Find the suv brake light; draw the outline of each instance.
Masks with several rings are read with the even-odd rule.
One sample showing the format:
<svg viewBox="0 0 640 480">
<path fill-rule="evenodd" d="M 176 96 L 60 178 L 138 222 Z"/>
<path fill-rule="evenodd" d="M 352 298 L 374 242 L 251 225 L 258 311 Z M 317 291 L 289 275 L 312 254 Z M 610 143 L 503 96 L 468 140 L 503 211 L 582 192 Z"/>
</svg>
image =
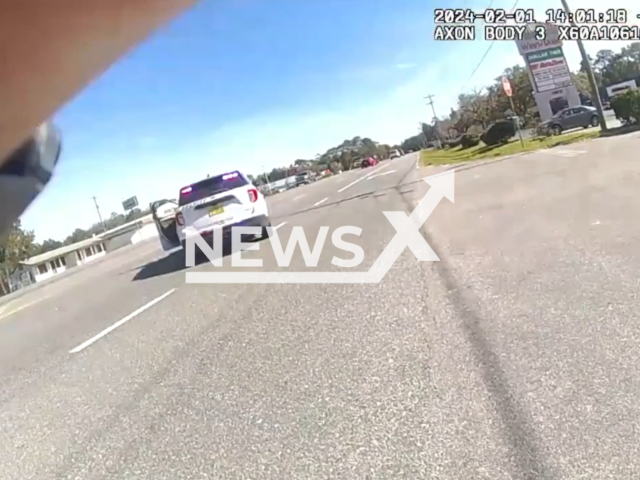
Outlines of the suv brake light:
<svg viewBox="0 0 640 480">
<path fill-rule="evenodd" d="M 184 218 L 182 212 L 178 212 L 175 216 L 175 220 L 178 225 L 180 226 L 184 226 Z"/>
<path fill-rule="evenodd" d="M 250 201 L 253 203 L 257 201 L 258 199 L 258 190 L 256 189 L 249 189 L 248 192 Z"/>
</svg>

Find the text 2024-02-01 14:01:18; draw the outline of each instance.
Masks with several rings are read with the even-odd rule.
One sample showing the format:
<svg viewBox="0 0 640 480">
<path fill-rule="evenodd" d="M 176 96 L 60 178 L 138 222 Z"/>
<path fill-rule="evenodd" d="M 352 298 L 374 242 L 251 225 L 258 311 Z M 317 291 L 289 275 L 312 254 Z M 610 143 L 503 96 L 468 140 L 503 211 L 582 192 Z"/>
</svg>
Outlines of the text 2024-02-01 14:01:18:
<svg viewBox="0 0 640 480">
<path fill-rule="evenodd" d="M 509 21 L 519 24 L 543 23 L 564 24 L 611 24 L 622 25 L 634 19 L 632 14 L 623 8 L 611 8 L 601 11 L 580 8 L 568 13 L 562 9 L 547 9 L 544 13 L 543 18 L 539 18 L 534 9 L 516 9 L 510 12 L 503 9 L 486 9 L 482 11 L 476 11 L 469 9 L 460 9 L 445 8 L 434 10 L 434 23 L 437 25 L 441 24 L 472 25 L 478 21 L 482 21 L 488 24 L 505 24 Z M 640 14 L 636 14 L 635 19 L 640 18 Z"/>
<path fill-rule="evenodd" d="M 625 9 L 611 9 L 598 13 L 591 9 L 579 9 L 569 16 L 553 9 L 546 11 L 546 22 L 536 22 L 531 10 L 516 10 L 508 14 L 503 14 L 504 10 L 486 10 L 480 13 L 476 13 L 469 10 L 441 9 L 436 11 L 435 19 L 434 40 L 443 41 L 472 41 L 478 39 L 478 33 L 484 40 L 515 41 L 528 39 L 542 41 L 547 39 L 548 29 L 541 23 L 553 23 L 557 29 L 558 40 L 564 41 L 587 40 L 611 40 L 634 41 L 640 40 L 640 26 L 636 24 L 620 24 L 628 21 L 631 16 Z M 467 22 L 469 18 L 484 20 L 484 25 L 478 26 Z M 442 24 L 447 20 L 462 20 L 463 24 Z M 507 19 L 516 24 L 506 24 Z M 526 18 L 524 24 L 519 21 Z M 586 22 L 576 22 L 582 19 Z"/>
</svg>

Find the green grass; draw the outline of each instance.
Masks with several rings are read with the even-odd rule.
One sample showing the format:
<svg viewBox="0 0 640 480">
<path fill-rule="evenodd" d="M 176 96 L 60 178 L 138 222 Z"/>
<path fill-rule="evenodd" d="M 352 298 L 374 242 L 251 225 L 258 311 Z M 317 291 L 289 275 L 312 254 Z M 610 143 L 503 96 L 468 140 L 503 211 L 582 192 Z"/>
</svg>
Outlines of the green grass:
<svg viewBox="0 0 640 480">
<path fill-rule="evenodd" d="M 600 133 L 599 129 L 587 132 L 579 132 L 558 136 L 539 138 L 531 138 L 523 140 L 524 148 L 521 144 L 519 139 L 514 140 L 502 145 L 491 147 L 481 144 L 475 147 L 464 149 L 458 147 L 450 149 L 434 150 L 423 150 L 420 157 L 422 165 L 438 165 L 456 163 L 493 158 L 541 149 L 570 144 L 598 137 Z"/>
</svg>

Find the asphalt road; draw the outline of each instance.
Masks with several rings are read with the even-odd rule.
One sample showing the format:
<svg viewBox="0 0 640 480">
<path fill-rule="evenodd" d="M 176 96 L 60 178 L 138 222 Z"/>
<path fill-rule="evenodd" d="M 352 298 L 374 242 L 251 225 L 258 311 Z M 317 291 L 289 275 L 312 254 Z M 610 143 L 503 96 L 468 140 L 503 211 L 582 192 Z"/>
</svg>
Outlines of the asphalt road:
<svg viewBox="0 0 640 480">
<path fill-rule="evenodd" d="M 185 268 L 176 254 L 165 257 L 155 244 L 140 246 L 9 303 L 0 314 L 0 479 L 290 479 L 488 478 L 493 479 L 637 478 L 640 467 L 640 405 L 638 304 L 640 221 L 640 167 L 636 159 L 640 136 L 598 140 L 456 171 L 455 204 L 443 199 L 425 224 L 423 234 L 442 261 L 421 263 L 406 249 L 380 284 L 236 285 L 185 284 Z M 439 170 L 417 170 L 415 154 L 368 170 L 349 172 L 269 198 L 270 208 L 280 238 L 286 240 L 295 226 L 302 226 L 310 239 L 321 227 L 360 226 L 365 258 L 358 270 L 367 270 L 396 233 L 381 211 L 411 211 L 429 188 L 420 178 Z M 242 253 L 247 258 L 263 258 L 265 270 L 277 267 L 266 240 L 256 250 Z M 335 270 L 331 256 L 350 257 L 329 246 L 320 255 L 317 270 Z M 287 271 L 307 271 L 297 250 Z M 209 271 L 215 268 L 206 262 L 188 271 Z"/>
</svg>

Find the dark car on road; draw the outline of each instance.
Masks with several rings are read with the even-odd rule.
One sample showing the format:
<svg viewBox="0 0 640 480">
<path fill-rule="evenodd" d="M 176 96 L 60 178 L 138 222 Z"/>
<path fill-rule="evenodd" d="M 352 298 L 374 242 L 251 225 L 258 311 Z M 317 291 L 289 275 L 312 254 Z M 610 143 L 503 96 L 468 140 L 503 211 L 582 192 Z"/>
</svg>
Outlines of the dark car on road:
<svg viewBox="0 0 640 480">
<path fill-rule="evenodd" d="M 313 182 L 313 178 L 310 172 L 304 172 L 304 173 L 296 175 L 295 184 L 295 186 L 307 185 Z"/>
<path fill-rule="evenodd" d="M 600 123 L 600 118 L 595 107 L 583 106 L 565 108 L 559 111 L 549 120 L 541 125 L 542 128 L 551 130 L 556 135 L 560 135 L 563 131 L 578 128 L 598 127 Z"/>
</svg>

